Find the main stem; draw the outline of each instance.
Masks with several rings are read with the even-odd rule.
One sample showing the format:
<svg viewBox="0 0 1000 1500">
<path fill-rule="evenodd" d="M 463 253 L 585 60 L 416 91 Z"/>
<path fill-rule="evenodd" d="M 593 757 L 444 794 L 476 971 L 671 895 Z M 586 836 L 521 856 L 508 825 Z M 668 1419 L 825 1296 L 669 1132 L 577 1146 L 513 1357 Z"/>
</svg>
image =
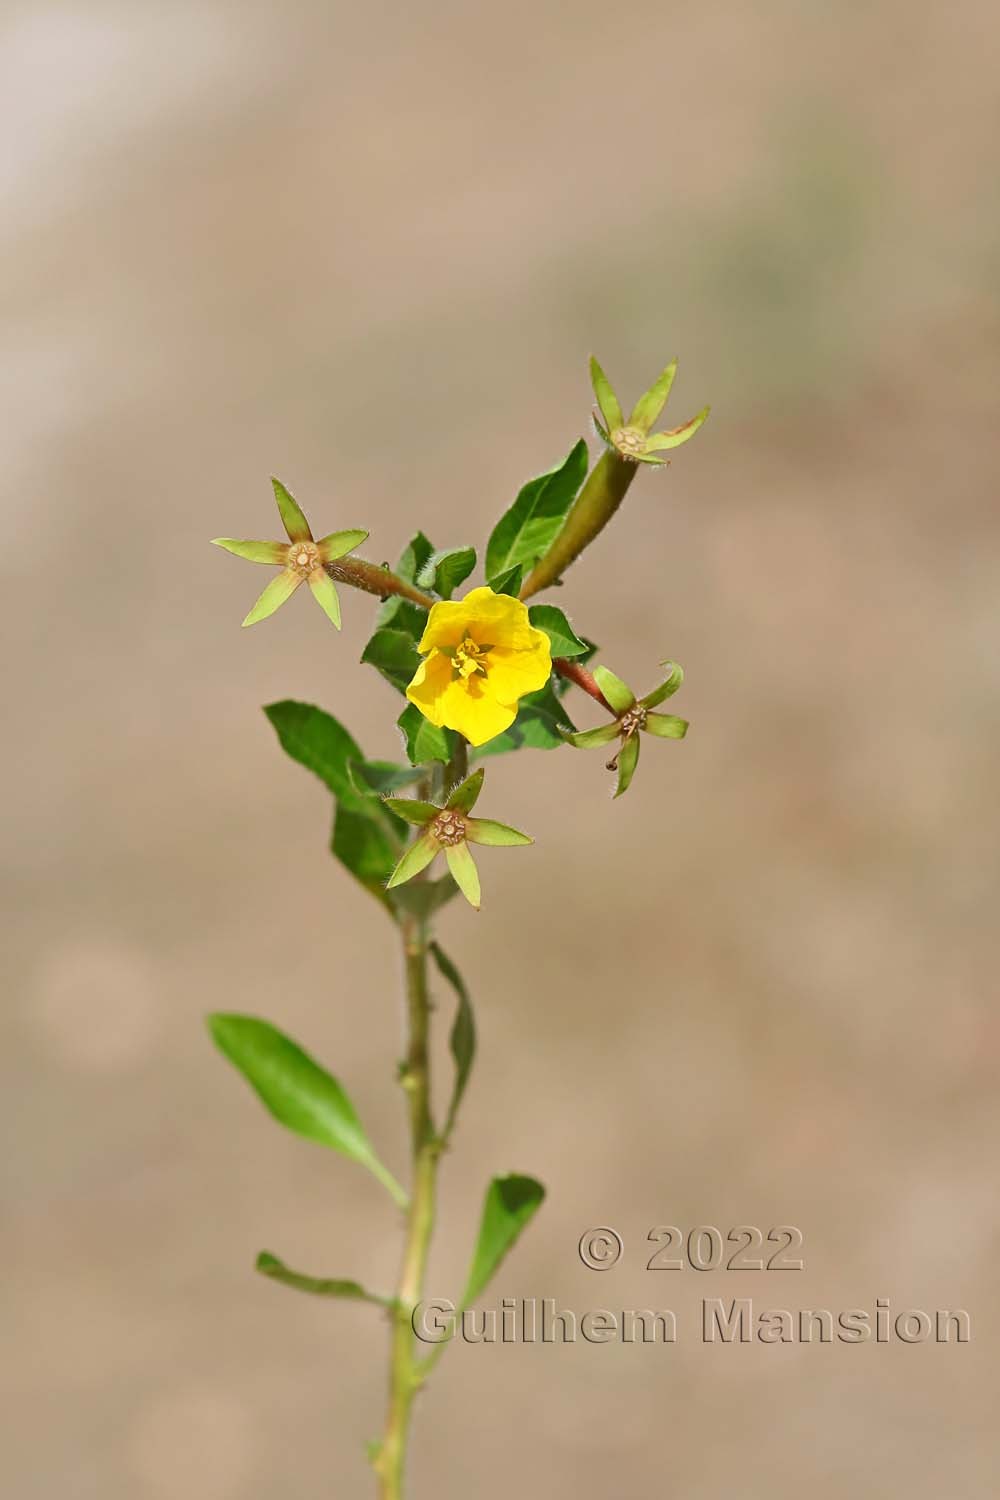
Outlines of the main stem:
<svg viewBox="0 0 1000 1500">
<path fill-rule="evenodd" d="M 437 1168 L 441 1147 L 433 1124 L 430 1099 L 429 1039 L 430 1011 L 427 983 L 428 932 L 425 923 L 415 917 L 405 917 L 402 923 L 406 977 L 408 1045 L 400 1079 L 408 1096 L 412 1163 L 412 1180 L 404 1255 L 393 1315 L 388 1412 L 382 1441 L 374 1467 L 379 1481 L 379 1500 L 402 1500 L 408 1435 L 413 1401 L 421 1383 L 416 1362 L 412 1315 L 422 1296 L 429 1244 L 434 1222 Z"/>
</svg>

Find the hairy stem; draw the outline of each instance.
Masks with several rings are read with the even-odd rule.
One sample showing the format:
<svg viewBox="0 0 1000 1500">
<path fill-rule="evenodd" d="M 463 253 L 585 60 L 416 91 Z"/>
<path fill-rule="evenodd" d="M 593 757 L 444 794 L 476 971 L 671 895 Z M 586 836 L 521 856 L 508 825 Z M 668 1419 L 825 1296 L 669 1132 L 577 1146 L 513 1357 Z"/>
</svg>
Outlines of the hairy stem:
<svg viewBox="0 0 1000 1500">
<path fill-rule="evenodd" d="M 615 717 L 614 710 L 605 697 L 592 673 L 582 664 L 573 660 L 564 658 L 554 658 L 551 664 L 556 674 L 573 683 L 593 698 Z"/>
<path fill-rule="evenodd" d="M 564 572 L 608 523 L 620 505 L 639 465 L 622 459 L 614 450 L 605 451 L 593 469 L 570 510 L 562 527 L 549 550 L 539 561 L 522 586 L 519 597 L 526 599 L 559 580 Z"/>
<path fill-rule="evenodd" d="M 408 1098 L 412 1163 L 412 1181 L 403 1262 L 395 1299 L 390 1358 L 389 1402 L 383 1438 L 374 1465 L 379 1480 L 379 1500 L 401 1500 L 413 1400 L 421 1384 L 412 1325 L 413 1312 L 422 1297 L 429 1245 L 434 1223 L 437 1168 L 441 1149 L 431 1114 L 429 1050 L 430 1007 L 427 983 L 428 934 L 425 923 L 409 916 L 402 923 L 406 977 L 408 1044 L 400 1079 Z"/>
<path fill-rule="evenodd" d="M 436 603 L 434 599 L 388 569 L 354 556 L 348 556 L 325 564 L 325 570 L 334 581 L 343 583 L 376 595 L 384 599 L 392 595 L 400 596 L 428 610 Z"/>
</svg>

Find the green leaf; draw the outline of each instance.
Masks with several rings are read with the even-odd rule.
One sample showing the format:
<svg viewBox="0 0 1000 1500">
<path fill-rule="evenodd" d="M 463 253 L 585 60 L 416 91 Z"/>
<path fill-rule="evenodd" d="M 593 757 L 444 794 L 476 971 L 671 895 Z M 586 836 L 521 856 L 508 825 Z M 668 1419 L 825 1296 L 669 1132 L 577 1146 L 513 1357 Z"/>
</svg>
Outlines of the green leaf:
<svg viewBox="0 0 1000 1500">
<path fill-rule="evenodd" d="M 259 1273 L 282 1284 L 297 1290 L 321 1296 L 364 1301 L 386 1308 L 394 1306 L 393 1299 L 371 1293 L 354 1280 L 319 1278 L 294 1271 L 285 1265 L 280 1259 L 269 1252 L 263 1251 L 258 1254 L 255 1267 Z"/>
<path fill-rule="evenodd" d="M 382 676 L 400 691 L 404 692 L 422 661 L 412 636 L 405 631 L 392 628 L 378 628 L 364 647 L 361 661 L 375 666 Z"/>
<path fill-rule="evenodd" d="M 562 610 L 556 606 L 545 604 L 529 606 L 529 618 L 532 625 L 541 630 L 549 637 L 552 658 L 563 657 L 568 658 L 584 654 L 588 651 L 588 644 L 576 635 Z"/>
<path fill-rule="evenodd" d="M 493 1179 L 486 1193 L 478 1236 L 466 1286 L 461 1301 L 461 1308 L 467 1308 L 484 1289 L 544 1199 L 545 1191 L 539 1182 L 527 1176 L 510 1175 Z"/>
<path fill-rule="evenodd" d="M 383 794 L 412 784 L 420 779 L 421 771 L 419 767 L 399 765 L 393 762 L 378 760 L 368 761 L 348 761 L 348 770 L 354 788 L 364 795 Z"/>
<path fill-rule="evenodd" d="M 524 564 L 519 563 L 503 571 L 488 581 L 489 587 L 497 594 L 504 594 L 515 598 L 519 596 L 524 574 Z"/>
<path fill-rule="evenodd" d="M 405 883 L 393 888 L 387 892 L 388 903 L 394 911 L 407 913 L 425 921 L 458 894 L 458 888 L 449 874 L 439 879 Z"/>
<path fill-rule="evenodd" d="M 466 1087 L 473 1063 L 476 1049 L 476 1027 L 470 999 L 464 982 L 456 967 L 436 942 L 430 942 L 430 950 L 440 972 L 452 987 L 457 998 L 458 1005 L 449 1037 L 449 1045 L 455 1066 L 455 1078 L 442 1137 L 447 1141 L 453 1130 L 458 1109 Z"/>
<path fill-rule="evenodd" d="M 557 748 L 564 743 L 560 730 L 572 732 L 576 729 L 550 683 L 540 690 L 521 699 L 517 718 L 509 729 L 474 750 L 474 757 L 479 758 L 523 748 L 548 749 Z"/>
<path fill-rule="evenodd" d="M 332 852 L 367 889 L 384 901 L 384 884 L 403 846 L 402 825 L 388 812 L 380 798 L 359 792 L 350 768 L 365 758 L 354 739 L 333 716 L 312 705 L 286 700 L 266 706 L 265 712 L 276 731 L 283 749 L 296 761 L 315 773 L 335 796 L 337 807 L 331 843 Z"/>
<path fill-rule="evenodd" d="M 404 631 L 416 640 L 420 639 L 427 621 L 427 611 L 397 595 L 384 600 L 376 617 L 376 627 L 390 626 Z M 398 560 L 395 571 L 399 577 L 412 584 L 416 584 L 417 575 L 434 551 L 433 545 L 422 532 L 418 532 L 410 541 Z"/>
<path fill-rule="evenodd" d="M 284 700 L 265 706 L 264 711 L 276 732 L 282 747 L 290 757 L 316 774 L 334 795 L 360 807 L 363 800 L 352 784 L 348 769 L 348 762 L 364 759 L 360 749 L 347 730 L 331 715 L 315 706 L 291 700 Z"/>
<path fill-rule="evenodd" d="M 376 1156 L 358 1116 L 341 1085 L 294 1042 L 268 1022 L 258 1018 L 230 1013 L 214 1013 L 208 1017 L 209 1028 L 216 1045 L 244 1076 L 273 1117 L 295 1133 L 329 1147 L 368 1168 L 402 1207 L 408 1196 Z"/>
<path fill-rule="evenodd" d="M 339 800 L 336 807 L 330 845 L 333 854 L 361 884 L 384 903 L 386 883 L 403 847 L 402 824 L 392 819 L 382 800 L 371 796 L 368 807 L 359 812 Z M 370 809 L 378 809 L 377 817 Z"/>
<path fill-rule="evenodd" d="M 531 566 L 547 551 L 561 527 L 564 519 L 587 473 L 588 453 L 586 442 L 581 439 L 562 463 L 550 471 L 530 481 L 522 488 L 513 504 L 501 518 L 491 534 L 486 552 L 485 571 L 489 580 L 518 564 Z"/>
<path fill-rule="evenodd" d="M 476 562 L 476 551 L 473 546 L 455 548 L 435 551 L 418 571 L 416 582 L 422 588 L 432 589 L 444 599 L 450 599 L 453 592 L 472 572 Z"/>
<path fill-rule="evenodd" d="M 403 734 L 407 753 L 413 766 L 421 766 L 431 761 L 439 761 L 446 764 L 451 760 L 457 737 L 453 731 L 433 725 L 414 704 L 409 704 L 396 722 Z"/>
</svg>

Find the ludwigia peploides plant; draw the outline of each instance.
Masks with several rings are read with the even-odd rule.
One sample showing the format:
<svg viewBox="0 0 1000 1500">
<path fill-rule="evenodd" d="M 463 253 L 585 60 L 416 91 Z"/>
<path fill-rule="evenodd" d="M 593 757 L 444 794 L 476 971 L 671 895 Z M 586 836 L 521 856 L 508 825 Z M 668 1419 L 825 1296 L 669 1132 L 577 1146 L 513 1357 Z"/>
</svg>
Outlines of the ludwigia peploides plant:
<svg viewBox="0 0 1000 1500">
<path fill-rule="evenodd" d="M 369 532 L 345 528 L 316 538 L 298 502 L 278 479 L 272 484 L 286 541 L 217 540 L 216 544 L 242 559 L 278 568 L 242 624 L 262 622 L 304 585 L 336 628 L 342 623 L 338 584 L 381 600 L 363 658 L 403 698 L 396 760 L 368 759 L 341 720 L 323 708 L 287 699 L 265 707 L 283 750 L 321 780 L 334 802 L 332 854 L 382 908 L 398 934 L 404 964 L 406 1035 L 397 1073 L 409 1117 L 409 1183 L 399 1183 L 377 1153 L 343 1085 L 269 1020 L 222 1012 L 209 1017 L 212 1038 L 281 1125 L 366 1167 L 396 1202 L 403 1222 L 400 1270 L 395 1290 L 370 1290 L 354 1280 L 295 1271 L 269 1251 L 258 1255 L 260 1273 L 301 1293 L 366 1301 L 384 1313 L 389 1324 L 387 1406 L 381 1436 L 368 1446 L 379 1497 L 389 1500 L 402 1496 L 412 1407 L 447 1344 L 428 1346 L 415 1336 L 414 1315 L 423 1295 L 442 1158 L 453 1136 L 474 1060 L 476 1032 L 468 991 L 458 971 L 433 937 L 435 914 L 458 894 L 478 913 L 482 898 L 477 855 L 531 845 L 530 836 L 498 818 L 485 781 L 488 757 L 524 749 L 606 748 L 616 797 L 629 789 L 645 736 L 680 741 L 688 722 L 659 708 L 681 685 L 684 673 L 675 661 L 660 662 L 659 684 L 640 698 L 606 665 L 593 663 L 599 651 L 555 603 L 527 603 L 561 581 L 573 562 L 611 520 L 641 468 L 666 465 L 665 454 L 691 438 L 707 417 L 707 408 L 679 427 L 654 432 L 674 380 L 676 361 L 669 364 L 627 417 L 597 360 L 590 363 L 602 450 L 593 468 L 582 438 L 557 467 L 526 483 L 488 536 L 483 583 L 462 592 L 478 561 L 472 545 L 436 549 L 420 531 L 406 545 L 394 572 L 356 555 Z M 479 1296 L 542 1202 L 545 1189 L 532 1176 L 512 1174 L 490 1180 L 457 1317 Z M 454 1073 L 443 1109 L 432 1095 L 429 1059 L 431 973 L 455 994 L 449 1041 Z M 569 713 L 573 688 L 597 703 L 603 717 L 599 726 L 578 732 Z M 654 662 L 635 666 L 645 682 L 656 675 Z"/>
</svg>

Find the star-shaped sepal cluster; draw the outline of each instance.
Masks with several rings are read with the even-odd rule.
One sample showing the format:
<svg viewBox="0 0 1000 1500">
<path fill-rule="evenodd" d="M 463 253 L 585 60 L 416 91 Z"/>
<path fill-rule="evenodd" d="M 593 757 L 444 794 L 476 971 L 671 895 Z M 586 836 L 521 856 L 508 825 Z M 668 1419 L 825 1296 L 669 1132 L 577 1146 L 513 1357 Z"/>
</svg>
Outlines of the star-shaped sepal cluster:
<svg viewBox="0 0 1000 1500">
<path fill-rule="evenodd" d="M 595 427 L 605 444 L 627 462 L 660 465 L 670 463 L 661 454 L 688 441 L 702 425 L 711 409 L 707 406 L 682 426 L 656 433 L 650 431 L 664 408 L 676 374 L 677 360 L 673 360 L 638 401 L 627 421 L 618 398 L 599 363 L 592 357 L 590 364 L 591 378 L 598 409 L 594 416 Z"/>
<path fill-rule="evenodd" d="M 639 758 L 641 732 L 668 739 L 682 739 L 688 730 L 688 721 L 673 715 L 651 711 L 677 691 L 683 681 L 684 674 L 679 664 L 667 660 L 661 664 L 670 669 L 667 678 L 640 700 L 625 683 L 605 666 L 593 668 L 593 676 L 616 718 L 609 723 L 588 731 L 562 734 L 566 742 L 578 748 L 587 749 L 608 745 L 616 739 L 622 740 L 619 748 L 606 767 L 619 774 L 614 796 L 622 795 L 631 783 Z"/>
<path fill-rule="evenodd" d="M 389 797 L 384 799 L 387 807 L 420 830 L 420 834 L 401 857 L 387 883 L 387 888 L 398 886 L 418 875 L 443 851 L 451 874 L 462 893 L 475 909 L 480 909 L 481 893 L 479 874 L 468 844 L 511 846 L 532 844 L 533 840 L 527 835 L 499 822 L 470 816 L 482 788 L 485 772 L 481 767 L 459 784 L 441 806 L 422 801 Z"/>
<path fill-rule="evenodd" d="M 367 538 L 369 532 L 362 530 L 345 530 L 331 533 L 316 541 L 307 520 L 294 497 L 280 481 L 274 478 L 272 482 L 280 516 L 289 539 L 288 543 L 220 538 L 213 539 L 215 544 L 248 561 L 278 566 L 282 570 L 266 587 L 241 624 L 249 626 L 273 614 L 305 581 L 316 600 L 337 629 L 342 626 L 339 598 L 333 580 L 326 570 L 326 565 L 346 555 Z"/>
</svg>

